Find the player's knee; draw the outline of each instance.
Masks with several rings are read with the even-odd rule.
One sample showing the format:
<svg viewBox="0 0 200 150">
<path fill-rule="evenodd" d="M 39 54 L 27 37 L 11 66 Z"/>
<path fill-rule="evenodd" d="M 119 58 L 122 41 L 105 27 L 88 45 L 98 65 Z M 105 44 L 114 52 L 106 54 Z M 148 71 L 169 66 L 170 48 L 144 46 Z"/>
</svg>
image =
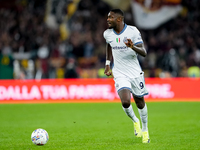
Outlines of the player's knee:
<svg viewBox="0 0 200 150">
<path fill-rule="evenodd" d="M 128 108 L 130 105 L 130 101 L 122 101 L 122 105 L 124 108 Z"/>
<path fill-rule="evenodd" d="M 136 104 L 139 109 L 143 109 L 145 105 L 145 103 L 141 102 L 136 102 Z"/>
<path fill-rule="evenodd" d="M 145 105 L 145 102 L 143 97 L 135 97 L 134 95 L 134 99 L 136 104 L 139 109 L 143 109 Z"/>
</svg>

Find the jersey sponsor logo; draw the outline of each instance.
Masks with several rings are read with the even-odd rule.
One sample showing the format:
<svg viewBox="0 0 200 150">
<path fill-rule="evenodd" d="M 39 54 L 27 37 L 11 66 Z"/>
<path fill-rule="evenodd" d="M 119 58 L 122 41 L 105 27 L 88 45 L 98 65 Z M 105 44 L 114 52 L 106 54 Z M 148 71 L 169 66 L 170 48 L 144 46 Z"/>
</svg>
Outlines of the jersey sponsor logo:
<svg viewBox="0 0 200 150">
<path fill-rule="evenodd" d="M 111 48 L 114 50 L 123 50 L 127 49 L 127 46 L 115 46 Z"/>
</svg>

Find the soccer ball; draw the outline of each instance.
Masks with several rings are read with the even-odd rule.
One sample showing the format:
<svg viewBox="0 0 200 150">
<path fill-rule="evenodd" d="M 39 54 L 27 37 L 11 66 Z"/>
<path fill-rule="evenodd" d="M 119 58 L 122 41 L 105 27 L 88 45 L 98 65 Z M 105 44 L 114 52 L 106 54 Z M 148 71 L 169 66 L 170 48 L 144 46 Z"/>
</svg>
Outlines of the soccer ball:
<svg viewBox="0 0 200 150">
<path fill-rule="evenodd" d="M 42 145 L 46 144 L 49 138 L 47 131 L 43 129 L 39 128 L 39 129 L 34 130 L 31 135 L 31 139 L 34 144 L 37 145 Z"/>
</svg>

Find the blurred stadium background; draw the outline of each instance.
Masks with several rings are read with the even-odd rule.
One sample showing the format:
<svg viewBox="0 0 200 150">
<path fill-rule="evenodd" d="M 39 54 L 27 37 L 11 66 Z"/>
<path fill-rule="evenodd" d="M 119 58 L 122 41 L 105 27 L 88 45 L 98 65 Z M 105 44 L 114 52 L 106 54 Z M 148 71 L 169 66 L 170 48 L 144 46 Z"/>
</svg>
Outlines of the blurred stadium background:
<svg viewBox="0 0 200 150">
<path fill-rule="evenodd" d="M 103 32 L 107 27 L 107 15 L 110 9 L 115 8 L 121 8 L 125 13 L 125 23 L 137 26 L 142 34 L 148 54 L 146 58 L 139 57 L 140 63 L 145 73 L 145 77 L 158 77 L 162 78 L 177 77 L 200 77 L 200 8 L 200 3 L 196 0 L 129 0 L 125 1 L 119 0 L 115 1 L 109 0 L 46 0 L 42 1 L 38 0 L 0 0 L 0 79 L 15 79 L 72 78 L 105 78 L 104 74 L 105 54 L 105 41 L 103 38 Z"/>
<path fill-rule="evenodd" d="M 11 149 L 20 150 L 24 149 L 39 150 L 31 141 L 30 136 L 33 130 L 37 128 L 43 128 L 49 133 L 50 141 L 42 148 L 51 150 L 60 149 L 86 149 L 119 150 L 136 148 L 141 150 L 152 149 L 189 150 L 197 150 L 200 146 L 199 130 L 200 126 L 199 109 L 200 94 L 199 90 L 200 78 L 200 2 L 196 0 L 0 0 L 0 120 L 0 149 Z M 148 54 L 146 58 L 138 57 L 145 74 L 145 80 L 149 93 L 145 99 L 148 104 L 149 120 L 149 127 L 151 143 L 147 145 L 142 144 L 140 139 L 133 138 L 132 124 L 121 108 L 120 103 L 114 103 L 120 101 L 115 89 L 113 80 L 104 76 L 105 56 L 105 47 L 106 43 L 103 37 L 103 32 L 107 27 L 107 15 L 111 8 L 121 8 L 125 13 L 125 23 L 132 25 L 136 25 L 141 32 Z M 14 104 L 16 103 L 63 103 L 59 104 Z M 96 102 L 114 102 L 112 103 L 94 103 Z M 136 105 L 132 107 L 137 110 Z"/>
</svg>

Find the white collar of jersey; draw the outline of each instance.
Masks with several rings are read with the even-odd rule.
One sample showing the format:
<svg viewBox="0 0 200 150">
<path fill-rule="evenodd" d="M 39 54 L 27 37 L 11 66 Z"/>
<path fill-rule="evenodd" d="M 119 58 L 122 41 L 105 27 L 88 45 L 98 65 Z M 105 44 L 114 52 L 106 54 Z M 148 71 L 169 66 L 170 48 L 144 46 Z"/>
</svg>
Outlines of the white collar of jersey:
<svg viewBox="0 0 200 150">
<path fill-rule="evenodd" d="M 124 24 L 124 28 L 123 29 L 119 34 L 115 32 L 114 28 L 113 31 L 113 32 L 118 35 L 122 34 L 125 30 L 127 28 L 127 24 Z"/>
</svg>

